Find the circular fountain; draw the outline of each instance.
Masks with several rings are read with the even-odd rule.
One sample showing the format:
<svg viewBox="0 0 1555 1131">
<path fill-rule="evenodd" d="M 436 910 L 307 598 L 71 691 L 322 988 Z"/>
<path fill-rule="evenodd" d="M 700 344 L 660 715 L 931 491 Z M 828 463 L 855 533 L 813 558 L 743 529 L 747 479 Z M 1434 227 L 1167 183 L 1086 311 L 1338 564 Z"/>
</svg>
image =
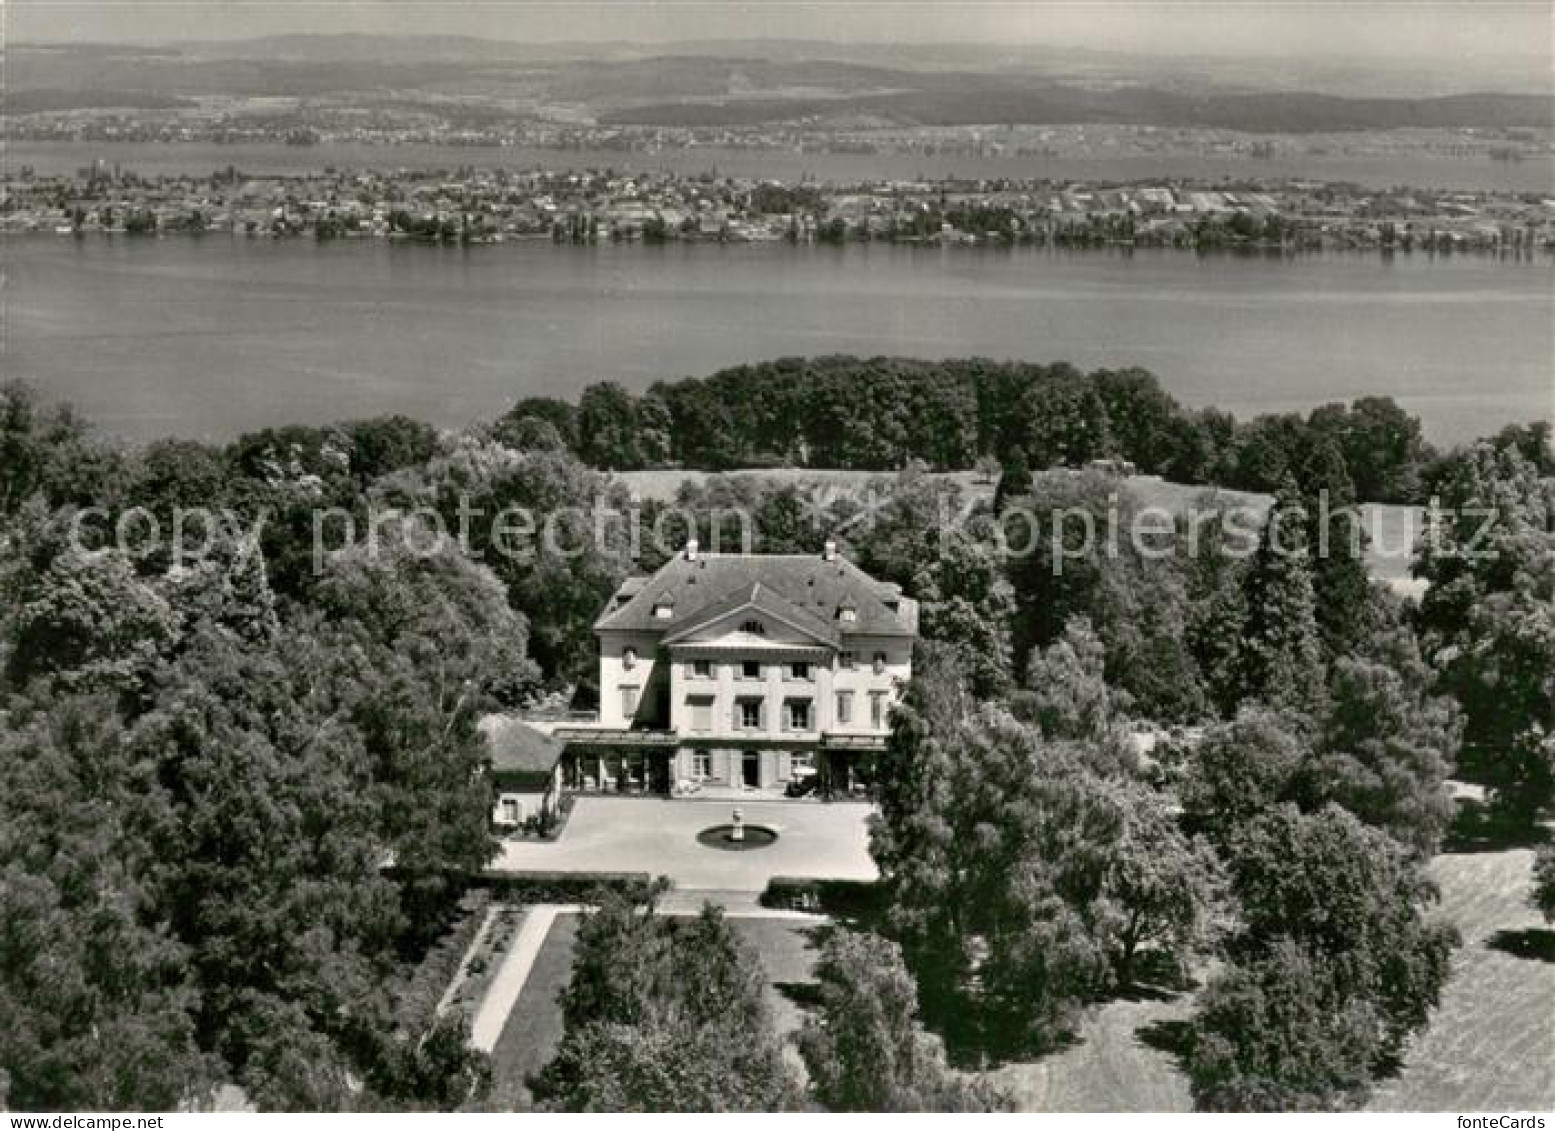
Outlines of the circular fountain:
<svg viewBox="0 0 1555 1131">
<path fill-rule="evenodd" d="M 764 826 L 747 824 L 740 809 L 736 808 L 732 814 L 731 823 L 712 826 L 697 833 L 697 841 L 704 846 L 726 851 L 749 851 L 768 847 L 778 839 L 777 832 Z"/>
</svg>

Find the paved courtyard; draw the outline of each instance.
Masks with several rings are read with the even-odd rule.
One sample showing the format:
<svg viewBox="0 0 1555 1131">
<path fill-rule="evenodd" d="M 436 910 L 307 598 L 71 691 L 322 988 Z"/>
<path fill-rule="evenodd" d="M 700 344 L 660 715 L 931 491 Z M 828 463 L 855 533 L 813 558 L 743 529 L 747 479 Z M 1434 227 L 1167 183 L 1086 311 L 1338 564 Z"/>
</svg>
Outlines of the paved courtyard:
<svg viewBox="0 0 1555 1131">
<path fill-rule="evenodd" d="M 879 875 L 868 853 L 866 821 L 872 806 L 856 802 L 711 801 L 640 798 L 578 797 L 568 823 L 556 841 L 507 841 L 493 868 L 511 871 L 631 871 L 670 876 L 680 890 L 760 892 L 774 875 L 874 881 Z M 737 805 L 747 824 L 764 826 L 779 833 L 777 842 L 766 848 L 744 852 L 723 851 L 698 844 L 696 834 L 709 826 L 728 823 Z"/>
</svg>

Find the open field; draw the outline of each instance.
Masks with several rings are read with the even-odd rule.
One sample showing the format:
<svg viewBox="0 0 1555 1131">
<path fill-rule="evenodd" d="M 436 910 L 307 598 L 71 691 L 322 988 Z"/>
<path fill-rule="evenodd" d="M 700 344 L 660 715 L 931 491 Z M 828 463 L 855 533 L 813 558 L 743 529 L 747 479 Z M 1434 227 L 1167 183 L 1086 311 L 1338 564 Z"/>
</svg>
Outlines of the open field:
<svg viewBox="0 0 1555 1131">
<path fill-rule="evenodd" d="M 1453 962 L 1453 974 L 1429 1027 L 1414 1043 L 1397 1078 L 1381 1086 L 1369 1105 L 1372 1110 L 1456 1111 L 1473 1110 L 1555 1110 L 1555 936 L 1527 903 L 1532 851 L 1441 855 L 1430 866 L 1442 892 L 1441 912 L 1458 925 L 1464 941 Z"/>
<path fill-rule="evenodd" d="M 1192 995 L 1183 994 L 1162 998 L 1111 1001 L 1085 1018 L 1072 1045 L 1036 1062 L 1007 1064 L 989 1075 L 1013 1097 L 1018 1111 L 1081 1112 L 1191 1112 L 1193 1107 L 1187 1079 L 1171 1053 L 1160 1045 L 1192 1015 Z"/>
<path fill-rule="evenodd" d="M 1459 926 L 1464 944 L 1454 957 L 1452 977 L 1426 1031 L 1407 1050 L 1402 1071 L 1379 1087 L 1367 1107 L 1376 1111 L 1548 1110 L 1555 1106 L 1555 939 L 1526 902 L 1532 853 L 1523 851 L 1440 855 L 1430 868 L 1443 893 L 1439 912 Z M 1075 1045 L 1041 1061 L 1007 1066 L 995 1073 L 1024 1110 L 1077 1111 L 1189 1111 L 1192 1105 L 1186 1078 L 1162 1044 L 1170 1040 L 1172 1024 L 1191 1015 L 1192 1001 L 1187 995 L 1168 1000 L 1120 1001 L 1105 1005 L 1085 1021 Z"/>
<path fill-rule="evenodd" d="M 1422 515 L 1421 508 L 1387 504 L 1367 504 L 1362 508 L 1364 526 L 1371 543 L 1366 554 L 1372 577 L 1393 584 L 1408 583 L 1410 562 Z M 1247 507 L 1262 516 L 1272 499 L 1261 494 L 1177 483 L 1142 475 L 1119 480 L 1120 486 L 1131 494 L 1142 508 L 1159 508 L 1179 517 L 1207 497 L 1226 507 Z M 728 472 L 729 476 L 759 479 L 837 493 L 862 492 L 872 480 L 889 479 L 891 473 L 829 469 L 779 468 Z M 705 481 L 711 473 L 693 470 L 672 469 L 616 473 L 637 499 L 672 502 L 683 483 Z M 995 484 L 981 481 L 974 471 L 930 473 L 930 479 L 963 491 L 970 500 L 991 499 Z"/>
</svg>

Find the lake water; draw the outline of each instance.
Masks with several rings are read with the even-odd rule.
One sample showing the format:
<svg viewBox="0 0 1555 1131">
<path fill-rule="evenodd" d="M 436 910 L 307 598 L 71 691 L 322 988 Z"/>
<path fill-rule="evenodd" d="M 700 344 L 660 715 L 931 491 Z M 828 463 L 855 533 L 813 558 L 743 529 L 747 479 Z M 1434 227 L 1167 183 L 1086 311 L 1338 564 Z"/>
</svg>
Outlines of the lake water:
<svg viewBox="0 0 1555 1131">
<path fill-rule="evenodd" d="M 1331 144 L 1330 152 L 1264 159 L 1229 154 L 1211 155 L 1188 152 L 1125 153 L 1045 157 L 827 153 L 702 147 L 650 153 L 605 149 L 540 149 L 512 147 L 334 144 L 307 148 L 270 144 L 38 142 L 18 141 L 0 145 L 0 164 L 11 172 L 29 165 L 42 175 L 70 175 L 100 159 L 143 175 L 204 174 L 233 165 L 245 173 L 302 174 L 326 168 L 451 169 L 464 165 L 515 170 L 608 168 L 696 175 L 711 171 L 728 176 L 790 180 L 805 178 L 845 183 L 884 179 L 946 178 L 1041 178 L 1105 183 L 1183 178 L 1199 179 L 1288 178 L 1350 182 L 1381 190 L 1400 185 L 1444 189 L 1555 193 L 1555 156 L 1519 162 L 1495 161 L 1486 156 L 1455 156 L 1416 149 L 1385 154 L 1344 152 L 1342 142 Z"/>
<path fill-rule="evenodd" d="M 1185 404 L 1218 405 L 1240 414 L 1295 409 L 1366 394 L 1390 394 L 1422 418 L 1432 439 L 1451 442 L 1490 432 L 1508 421 L 1555 417 L 1555 271 L 1547 257 L 1529 261 L 1363 254 L 1281 258 L 1203 257 L 1172 251 L 1117 253 L 872 246 L 706 245 L 559 247 L 544 241 L 465 249 L 342 241 L 30 236 L 5 240 L 3 374 L 33 378 L 49 395 L 71 400 L 109 430 L 138 439 L 170 434 L 223 438 L 257 426 L 402 412 L 446 425 L 493 417 L 526 393 L 575 397 L 585 383 L 612 378 L 632 388 L 769 357 L 838 353 L 993 357 L 1151 368 Z"/>
</svg>

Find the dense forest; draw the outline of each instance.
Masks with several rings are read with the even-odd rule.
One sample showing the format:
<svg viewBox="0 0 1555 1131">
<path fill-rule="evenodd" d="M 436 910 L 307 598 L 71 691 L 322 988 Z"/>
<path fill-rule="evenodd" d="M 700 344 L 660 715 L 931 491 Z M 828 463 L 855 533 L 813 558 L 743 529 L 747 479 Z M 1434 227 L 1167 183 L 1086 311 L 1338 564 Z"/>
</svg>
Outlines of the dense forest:
<svg viewBox="0 0 1555 1131">
<path fill-rule="evenodd" d="M 713 470 L 772 466 L 896 470 L 918 460 L 937 470 L 967 469 L 990 457 L 1005 464 L 1018 455 L 1035 468 L 1082 465 L 1100 459 L 1125 459 L 1142 471 L 1187 483 L 1271 492 L 1315 444 L 1331 443 L 1340 451 L 1359 499 L 1376 502 L 1421 502 L 1422 480 L 1434 457 L 1417 421 L 1388 398 L 1369 397 L 1300 414 L 1267 415 L 1242 423 L 1218 409 L 1187 410 L 1166 392 L 1153 374 L 1140 369 L 1080 371 L 1067 364 L 1042 365 L 972 359 L 934 361 L 836 356 L 810 359 L 791 358 L 725 370 L 706 378 L 657 383 L 640 397 L 608 381 L 585 388 L 577 405 L 550 398 L 525 398 L 503 419 L 501 434 L 517 441 L 561 443 L 593 467 L 618 470 L 671 465 Z"/>
<path fill-rule="evenodd" d="M 1434 476 L 1447 516 L 1420 544 L 1415 573 L 1429 585 L 1419 606 L 1367 582 L 1346 554 L 1321 555 L 1309 533 L 1274 549 L 1275 522 L 1303 531 L 1301 501 L 1324 477 L 1286 480 L 1251 557 L 1232 561 L 1215 542 L 1191 561 L 1092 552 L 1057 574 L 1040 558 L 1000 573 L 972 554 L 942 565 L 923 590 L 927 638 L 881 767 L 871 847 L 885 879 L 882 933 L 900 943 L 931 1023 L 970 1064 L 1063 1047 L 1085 1007 L 1135 987 L 1191 985 L 1218 958 L 1189 1023 L 1169 1040 L 1202 1110 L 1299 1110 L 1355 1107 L 1393 1066 L 1438 1001 L 1456 934 L 1431 913 L 1435 893 L 1422 865 L 1442 846 L 1541 845 L 1530 900 L 1555 917 L 1555 860 L 1544 821 L 1555 798 L 1555 480 L 1546 427 L 1519 429 L 1445 457 Z M 1177 715 L 1200 724 L 1145 751 L 1127 735 L 1130 725 Z M 1067 479 L 1036 483 L 1041 505 L 1100 499 L 1100 488 Z M 1489 805 L 1455 806 L 1446 787 L 1448 775 L 1485 785 Z"/>
<path fill-rule="evenodd" d="M 482 713 L 588 688 L 594 615 L 621 579 L 663 560 L 615 528 L 596 538 L 588 508 L 627 494 L 603 469 L 665 460 L 739 464 L 752 455 L 886 469 L 873 522 L 855 525 L 856 499 L 808 499 L 797 486 L 717 476 L 684 486 L 672 507 L 704 536 L 731 503 L 757 518 L 757 551 L 812 551 L 837 530 L 860 565 L 922 598 L 925 641 L 888 750 L 874 769 L 881 811 L 872 833 L 887 911 L 824 949 L 818 1017 L 800 1039 L 811 1082 L 808 1101 L 759 1040 L 731 1072 L 726 1007 L 760 1017 L 737 947 L 717 918 L 671 928 L 607 909 L 580 941 L 609 957 L 623 937 L 646 954 L 699 945 L 729 971 L 711 998 L 667 972 L 651 985 L 621 985 L 603 957 L 569 993 L 567 1037 L 545 1093 L 557 1107 L 621 1104 L 608 1088 L 680 1056 L 708 1106 L 1000 1107 L 1005 1101 L 957 1069 L 1057 1046 L 1090 1004 L 1141 982 L 1188 979 L 1219 955 L 1184 1051 L 1203 1107 L 1336 1106 L 1352 1103 L 1423 1021 L 1444 979 L 1451 936 L 1433 922 L 1420 864 L 1446 836 L 1534 836 L 1555 788 L 1555 470 L 1543 425 L 1432 456 L 1412 422 L 1384 400 L 1240 424 L 1216 414 L 1183 414 L 1145 373 L 1081 375 L 1065 366 L 835 361 L 778 363 L 631 395 L 596 385 L 577 406 L 525 399 L 500 421 L 446 434 L 404 417 L 268 430 L 219 446 L 175 439 L 125 448 L 18 384 L 0 390 L 0 1093 L 9 1107 L 53 1110 L 202 1107 L 226 1084 L 266 1109 L 444 1108 L 478 1104 L 487 1064 L 429 1004 L 424 963 L 471 874 L 494 854 Z M 1268 524 L 1250 557 L 1211 536 L 1197 554 L 1075 547 L 1045 528 L 1026 558 L 997 554 L 986 500 L 960 533 L 939 532 L 946 484 L 924 468 L 997 460 L 1000 498 L 1032 516 L 1089 507 L 1106 522 L 1116 481 L 1103 471 L 1043 476 L 1039 468 L 1107 456 L 1204 482 L 1238 467 L 1277 497 L 1270 516 L 1298 535 L 1293 554 L 1275 552 Z M 1415 568 L 1431 588 L 1416 606 L 1369 582 L 1355 545 L 1321 556 L 1310 502 L 1319 493 L 1414 498 L 1425 483 L 1448 509 Z M 317 543 L 321 513 L 408 534 L 473 504 L 489 514 L 513 505 L 563 517 L 565 547 L 502 555 L 494 531 L 412 552 L 413 539 Z M 1449 772 L 1485 784 L 1491 803 L 1482 829 L 1460 828 L 1443 787 Z M 167 547 L 181 507 L 221 516 L 182 556 Z M 1185 726 L 1144 758 L 1126 734 L 1141 722 Z M 1188 476 L 1184 421 L 1215 440 Z M 607 1082 L 568 1069 L 598 1055 L 622 1070 Z M 900 1071 L 863 1078 L 859 1059 L 888 1053 Z M 1489 558 L 1474 554 L 1482 509 L 1493 515 Z M 1539 897 L 1552 909 L 1555 860 L 1545 856 Z"/>
</svg>

